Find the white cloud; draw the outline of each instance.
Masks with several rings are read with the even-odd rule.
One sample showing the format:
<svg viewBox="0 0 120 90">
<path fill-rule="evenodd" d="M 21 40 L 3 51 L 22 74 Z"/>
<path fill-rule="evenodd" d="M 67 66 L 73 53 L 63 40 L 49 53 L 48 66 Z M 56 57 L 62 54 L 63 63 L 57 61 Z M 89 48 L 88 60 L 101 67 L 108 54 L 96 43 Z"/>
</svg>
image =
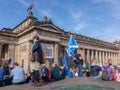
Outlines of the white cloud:
<svg viewBox="0 0 120 90">
<path fill-rule="evenodd" d="M 52 17 L 52 12 L 51 11 L 47 9 L 48 10 L 43 9 L 39 9 L 39 14 L 42 14 L 43 16 Z"/>
<path fill-rule="evenodd" d="M 92 0 L 92 3 L 101 3 L 101 0 Z"/>
<path fill-rule="evenodd" d="M 110 11 L 111 16 L 116 19 L 120 19 L 120 0 L 92 0 L 92 3 L 95 4 L 103 4 L 107 5 L 107 6 Z"/>
<path fill-rule="evenodd" d="M 47 9 L 39 9 L 39 15 L 46 16 L 50 19 L 52 19 L 52 22 L 54 20 L 53 24 L 54 22 L 58 24 L 56 25 L 62 25 L 63 23 L 62 19 L 60 19 L 60 18 L 55 15 L 57 14 L 54 14 L 51 10 Z"/>
<path fill-rule="evenodd" d="M 120 1 L 120 0 L 92 0 L 92 3 L 98 3 L 96 4 L 103 3 L 114 4 L 118 4 Z"/>
<path fill-rule="evenodd" d="M 71 8 L 72 9 L 68 9 L 68 10 L 73 18 L 77 19 L 81 18 L 82 14 L 82 13 L 79 9 L 75 9 Z"/>
<path fill-rule="evenodd" d="M 72 18 L 76 19 L 76 20 L 81 18 L 82 16 L 82 10 L 76 6 L 73 6 L 73 3 L 70 1 L 66 3 L 61 3 L 56 0 L 52 0 L 52 3 L 57 6 L 59 6 L 64 9 L 68 12 L 69 12 L 69 13 L 72 17 Z"/>
<path fill-rule="evenodd" d="M 89 25 L 85 23 L 78 23 L 75 27 L 75 29 L 76 31 L 81 30 Z"/>
<path fill-rule="evenodd" d="M 107 27 L 99 29 L 100 30 L 92 31 L 91 34 L 90 32 L 88 36 L 102 40 L 109 41 L 107 42 L 112 42 L 116 40 L 120 40 L 120 31 L 118 29 L 111 26 L 112 27 Z"/>
<path fill-rule="evenodd" d="M 28 7 L 30 4 L 25 0 L 18 0 L 21 4 Z"/>
</svg>

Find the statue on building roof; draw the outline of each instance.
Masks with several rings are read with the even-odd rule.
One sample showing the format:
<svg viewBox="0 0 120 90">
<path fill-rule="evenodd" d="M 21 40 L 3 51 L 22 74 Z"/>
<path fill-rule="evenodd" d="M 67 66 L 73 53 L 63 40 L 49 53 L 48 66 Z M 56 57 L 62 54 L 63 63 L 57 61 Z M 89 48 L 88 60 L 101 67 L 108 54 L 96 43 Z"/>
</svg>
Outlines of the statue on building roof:
<svg viewBox="0 0 120 90">
<path fill-rule="evenodd" d="M 44 16 L 42 23 L 43 22 L 44 23 L 48 21 L 47 16 Z"/>
</svg>

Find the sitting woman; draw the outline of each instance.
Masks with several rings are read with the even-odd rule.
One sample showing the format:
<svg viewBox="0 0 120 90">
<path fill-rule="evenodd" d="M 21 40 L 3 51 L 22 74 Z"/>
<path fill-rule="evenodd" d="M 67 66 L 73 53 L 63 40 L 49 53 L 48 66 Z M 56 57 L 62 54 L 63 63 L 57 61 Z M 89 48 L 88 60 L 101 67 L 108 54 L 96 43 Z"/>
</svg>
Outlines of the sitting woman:
<svg viewBox="0 0 120 90">
<path fill-rule="evenodd" d="M 90 67 L 90 71 L 91 69 L 90 75 L 92 78 L 99 79 L 102 77 L 102 73 L 99 71 L 101 71 L 101 67 L 97 65 L 97 60 L 95 58 L 92 62 L 91 66 Z"/>
<path fill-rule="evenodd" d="M 108 61 L 105 61 L 104 65 L 105 64 L 102 68 L 102 74 L 103 72 L 102 76 L 103 81 L 104 80 L 113 80 L 113 76 L 114 68 L 109 65 Z M 107 79 L 107 78 L 108 78 L 109 79 Z"/>
<path fill-rule="evenodd" d="M 56 65 L 58 64 L 53 63 L 52 66 L 52 71 L 51 69 L 52 73 L 52 78 L 55 80 L 60 80 L 61 76 L 60 78 L 60 68 Z"/>
<path fill-rule="evenodd" d="M 73 76 L 73 71 L 71 67 L 70 68 L 68 72 L 68 78 L 72 78 Z"/>
</svg>

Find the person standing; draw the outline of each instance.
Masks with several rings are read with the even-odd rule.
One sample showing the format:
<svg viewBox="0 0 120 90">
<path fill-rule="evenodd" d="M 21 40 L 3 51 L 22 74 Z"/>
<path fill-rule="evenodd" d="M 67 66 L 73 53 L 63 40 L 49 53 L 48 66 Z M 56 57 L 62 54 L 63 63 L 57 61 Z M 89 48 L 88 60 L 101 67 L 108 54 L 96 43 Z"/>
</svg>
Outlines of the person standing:
<svg viewBox="0 0 120 90">
<path fill-rule="evenodd" d="M 78 50 L 76 57 L 76 62 L 78 69 L 78 77 L 82 77 L 82 72 L 83 62 L 82 55 L 82 51 L 80 50 Z"/>
<path fill-rule="evenodd" d="M 43 52 L 42 48 L 39 37 L 36 35 L 33 37 L 33 40 L 34 44 L 32 46 L 32 50 L 31 54 L 32 54 L 30 65 L 31 70 L 33 78 L 34 78 L 33 86 L 39 86 L 40 85 L 39 80 L 40 75 L 39 74 L 40 67 L 40 63 L 42 63 L 43 57 L 42 56 L 42 52 Z"/>
</svg>

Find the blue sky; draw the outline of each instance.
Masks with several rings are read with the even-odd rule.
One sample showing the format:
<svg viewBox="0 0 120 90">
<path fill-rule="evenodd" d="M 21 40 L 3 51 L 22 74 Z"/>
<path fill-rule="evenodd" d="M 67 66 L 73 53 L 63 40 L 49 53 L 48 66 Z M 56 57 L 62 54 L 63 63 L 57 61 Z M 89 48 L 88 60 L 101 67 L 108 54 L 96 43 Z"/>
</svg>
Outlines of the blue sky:
<svg viewBox="0 0 120 90">
<path fill-rule="evenodd" d="M 27 9 L 30 4 L 33 3 L 35 4 L 35 8 L 33 10 L 34 16 L 36 16 L 40 22 L 44 16 L 48 16 L 48 18 L 51 18 L 54 24 L 67 31 L 69 31 L 73 32 L 98 39 L 107 41 L 112 42 L 117 39 L 120 40 L 120 0 L 0 0 L 0 29 L 4 28 L 2 27 L 13 28 L 22 21 L 24 20 L 27 15 Z"/>
</svg>

